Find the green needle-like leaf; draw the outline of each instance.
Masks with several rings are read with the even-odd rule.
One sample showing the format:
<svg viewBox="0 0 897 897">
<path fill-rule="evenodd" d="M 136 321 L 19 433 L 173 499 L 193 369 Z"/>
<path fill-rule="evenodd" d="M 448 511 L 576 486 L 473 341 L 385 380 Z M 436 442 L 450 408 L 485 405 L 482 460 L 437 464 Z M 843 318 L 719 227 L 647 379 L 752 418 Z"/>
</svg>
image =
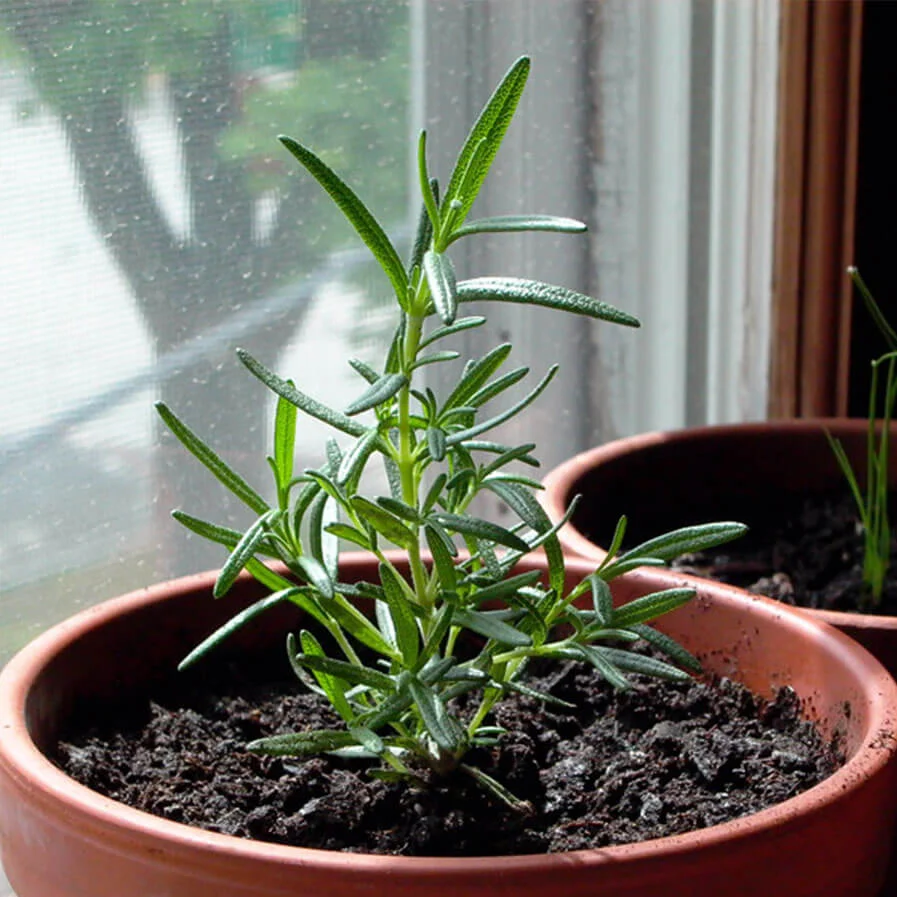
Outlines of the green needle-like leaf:
<svg viewBox="0 0 897 897">
<path fill-rule="evenodd" d="M 681 667 L 699 674 L 703 670 L 700 661 L 671 637 L 647 624 L 640 624 L 629 627 L 645 641 L 666 655 Z"/>
<path fill-rule="evenodd" d="M 370 648 L 382 656 L 392 659 L 399 659 L 393 647 L 384 638 L 375 625 L 350 602 L 338 592 L 333 601 L 328 604 L 327 610 L 330 615 L 345 631 L 362 644 Z"/>
<path fill-rule="evenodd" d="M 732 522 L 714 523 L 683 527 L 641 543 L 620 556 L 618 562 L 636 556 L 651 557 L 666 561 L 672 560 L 682 554 L 702 551 L 729 542 L 743 535 L 749 529 L 744 524 Z"/>
<path fill-rule="evenodd" d="M 377 756 L 381 755 L 386 748 L 382 739 L 375 733 L 368 728 L 363 726 L 355 726 L 353 725 L 348 727 L 350 732 L 355 739 L 366 751 Z"/>
<path fill-rule="evenodd" d="M 429 249 L 424 255 L 423 262 L 423 267 L 434 305 L 440 318 L 445 325 L 451 325 L 454 321 L 456 316 L 458 303 L 457 296 L 457 283 L 453 265 L 450 258 L 446 255 Z"/>
<path fill-rule="evenodd" d="M 602 646 L 593 646 L 593 650 L 601 652 L 605 658 L 622 671 L 664 679 L 670 681 L 685 681 L 691 678 L 688 673 L 658 659 L 615 648 Z"/>
<path fill-rule="evenodd" d="M 445 458 L 447 449 L 446 442 L 447 439 L 445 431 L 440 427 L 435 426 L 428 428 L 426 433 L 427 443 L 430 455 L 433 461 L 440 462 Z"/>
<path fill-rule="evenodd" d="M 421 524 L 421 515 L 412 507 L 401 500 L 388 497 L 378 497 L 377 503 L 388 511 L 401 519 L 414 524 Z"/>
<path fill-rule="evenodd" d="M 588 230 L 583 222 L 568 218 L 543 215 L 514 215 L 491 217 L 472 221 L 456 229 L 449 239 L 449 244 L 465 236 L 487 233 L 501 233 L 538 231 L 560 233 L 582 233 Z"/>
<path fill-rule="evenodd" d="M 373 254 L 390 280 L 397 297 L 403 300 L 407 290 L 407 281 L 403 265 L 397 252 L 383 229 L 354 191 L 313 152 L 289 137 L 281 136 L 280 141 L 309 172 L 333 199 Z"/>
<path fill-rule="evenodd" d="M 280 397 L 278 401 L 275 416 L 274 455 L 274 465 L 277 472 L 278 490 L 284 493 L 293 476 L 293 470 L 295 446 L 297 408 L 291 403 Z"/>
<path fill-rule="evenodd" d="M 339 665 L 328 658 L 319 642 L 311 632 L 304 630 L 299 634 L 303 652 L 300 652 L 295 638 L 291 633 L 287 638 L 287 649 L 288 659 L 301 680 L 303 666 L 311 669 L 315 680 L 333 707 L 345 722 L 351 722 L 355 717 L 346 695 L 348 683 L 357 684 L 350 679 L 341 677 Z M 341 664 L 347 667 L 351 664 Z"/>
<path fill-rule="evenodd" d="M 158 402 L 155 406 L 159 415 L 172 432 L 184 446 L 230 491 L 253 510 L 257 514 L 263 514 L 270 509 L 268 503 L 241 477 L 234 471 L 209 447 L 184 424 L 178 418 L 164 403 Z"/>
<path fill-rule="evenodd" d="M 451 326 L 443 326 L 436 329 L 421 341 L 420 348 L 421 350 L 441 339 L 451 336 L 469 329 L 481 326 L 486 322 L 486 318 L 482 316 L 471 316 L 456 320 Z"/>
<path fill-rule="evenodd" d="M 439 227 L 440 217 L 433 182 L 429 174 L 427 158 L 427 130 L 422 130 L 419 135 L 417 159 L 418 167 L 419 188 L 421 192 L 424 208 L 430 224 L 429 230 L 430 236 Z"/>
<path fill-rule="evenodd" d="M 574 646 L 575 652 L 592 665 L 610 685 L 619 690 L 628 690 L 632 685 L 615 665 L 602 652 L 608 650 L 586 645 L 578 644 Z"/>
<path fill-rule="evenodd" d="M 213 597 L 218 598 L 226 594 L 268 533 L 270 525 L 276 520 L 280 513 L 279 511 L 269 511 L 252 524 L 236 545 L 219 573 L 213 589 Z"/>
<path fill-rule="evenodd" d="M 379 671 L 374 669 L 329 658 L 323 654 L 313 654 L 306 651 L 306 653 L 295 655 L 294 660 L 314 672 L 320 672 L 332 677 L 337 677 L 352 685 L 359 685 L 369 687 L 381 692 L 391 693 L 395 691 L 395 682 L 393 678 Z"/>
<path fill-rule="evenodd" d="M 453 752 L 460 750 L 464 742 L 463 732 L 449 714 L 435 689 L 426 685 L 417 678 L 412 676 L 408 684 L 409 692 L 419 712 L 428 733 L 436 744 L 444 751 Z"/>
<path fill-rule="evenodd" d="M 378 380 L 380 376 L 376 371 L 364 362 L 356 358 L 351 358 L 348 363 L 358 374 L 370 384 Z"/>
<path fill-rule="evenodd" d="M 516 483 L 497 479 L 493 477 L 484 481 L 484 486 L 496 494 L 530 527 L 538 534 L 548 533 L 552 527 L 551 520 L 539 503 L 527 488 Z M 543 543 L 549 565 L 549 583 L 559 596 L 563 592 L 566 575 L 562 548 L 556 535 L 549 535 Z"/>
<path fill-rule="evenodd" d="M 460 200 L 462 207 L 459 223 L 463 220 L 473 203 L 496 155 L 513 116 L 526 83 L 530 68 L 530 58 L 522 57 L 513 64 L 485 106 L 471 130 L 459 155 L 443 200 L 443 208 L 447 208 L 451 200 Z M 471 161 L 477 153 L 477 166 L 471 166 Z"/>
<path fill-rule="evenodd" d="M 304 732 L 281 734 L 255 740 L 246 745 L 246 751 L 270 756 L 287 757 L 300 757 L 318 754 L 350 746 L 356 743 L 355 737 L 348 730 L 312 730 Z"/>
<path fill-rule="evenodd" d="M 441 498 L 448 479 L 447 475 L 443 471 L 436 476 L 427 493 L 422 506 L 422 515 L 427 516 Z"/>
<path fill-rule="evenodd" d="M 514 417 L 527 407 L 538 398 L 551 381 L 557 372 L 559 366 L 553 365 L 532 392 L 503 412 L 487 420 L 451 434 L 446 440 L 449 447 L 458 445 L 495 427 Z"/>
<path fill-rule="evenodd" d="M 696 591 L 692 588 L 674 588 L 653 593 L 633 600 L 614 610 L 611 620 L 611 625 L 618 628 L 622 628 L 636 624 L 648 622 L 670 612 L 687 603 L 694 597 Z"/>
<path fill-rule="evenodd" d="M 490 585 L 480 587 L 472 594 L 478 606 L 499 601 L 510 602 L 520 589 L 533 585 L 539 580 L 541 573 L 537 570 L 518 574 Z"/>
<path fill-rule="evenodd" d="M 351 542 L 357 545 L 367 551 L 372 551 L 372 546 L 370 540 L 367 535 L 354 527 L 338 522 L 327 525 L 326 530 L 338 538 Z"/>
<path fill-rule="evenodd" d="M 536 448 L 535 444 L 527 444 L 508 449 L 498 451 L 498 457 L 483 468 L 482 475 L 484 479 L 501 468 L 515 461 L 523 461 L 525 464 L 528 458 L 531 462 L 530 453 Z"/>
<path fill-rule="evenodd" d="M 598 569 L 599 571 L 608 566 L 619 551 L 624 539 L 628 523 L 627 517 L 624 515 L 619 518 L 605 559 Z"/>
<path fill-rule="evenodd" d="M 302 556 L 297 559 L 297 563 L 306 577 L 309 584 L 319 591 L 324 598 L 331 599 L 334 597 L 334 584 L 323 564 L 313 557 L 307 556 Z"/>
<path fill-rule="evenodd" d="M 499 782 L 475 766 L 461 763 L 459 769 L 472 777 L 482 787 L 523 817 L 530 815 L 534 812 L 531 802 L 521 800 Z"/>
<path fill-rule="evenodd" d="M 601 623 L 606 626 L 610 626 L 613 618 L 613 602 L 610 587 L 602 578 L 595 574 L 593 574 L 587 578 L 591 589 L 593 608 L 596 616 Z"/>
<path fill-rule="evenodd" d="M 288 381 L 281 378 L 255 359 L 244 350 L 237 349 L 238 356 L 245 366 L 260 380 L 273 391 L 310 416 L 320 420 L 354 437 L 360 437 L 367 429 L 364 425 L 341 413 L 327 407 L 299 390 Z"/>
<path fill-rule="evenodd" d="M 344 412 L 348 415 L 353 416 L 380 405 L 395 396 L 408 382 L 407 376 L 396 373 L 394 374 L 385 374 L 375 382 L 359 397 L 350 404 Z"/>
<path fill-rule="evenodd" d="M 484 386 L 466 400 L 471 407 L 478 408 L 487 402 L 501 394 L 524 378 L 529 372 L 529 367 L 520 367 L 504 374 L 500 377 Z"/>
<path fill-rule="evenodd" d="M 174 510 L 172 514 L 173 518 L 190 530 L 204 538 L 233 550 L 243 536 L 239 531 L 218 525 L 209 523 L 179 510 Z M 261 544 L 258 547 L 258 552 L 274 556 L 276 553 L 271 545 Z"/>
<path fill-rule="evenodd" d="M 529 647 L 532 643 L 531 637 L 487 612 L 472 611 L 464 609 L 456 609 L 453 619 L 453 623 L 463 626 L 485 637 L 511 647 Z"/>
<path fill-rule="evenodd" d="M 449 513 L 437 513 L 432 516 L 433 521 L 448 530 L 482 539 L 525 552 L 529 550 L 529 545 L 518 536 L 506 529 L 489 521 L 464 515 Z"/>
<path fill-rule="evenodd" d="M 393 623 L 397 645 L 402 655 L 406 668 L 413 668 L 417 661 L 420 644 L 418 626 L 405 593 L 405 589 L 398 576 L 388 564 L 380 563 L 379 568 L 380 579 Z"/>
<path fill-rule="evenodd" d="M 372 428 L 360 438 L 350 450 L 342 457 L 336 476 L 337 485 L 354 490 L 351 484 L 356 484 L 370 456 L 376 449 L 380 437 L 376 428 Z"/>
<path fill-rule="evenodd" d="M 350 501 L 354 511 L 378 532 L 394 544 L 407 550 L 411 548 L 416 539 L 414 532 L 410 529 L 400 520 L 380 506 L 361 496 L 353 496 Z"/>
<path fill-rule="evenodd" d="M 447 592 L 454 592 L 457 587 L 456 571 L 452 558 L 457 554 L 457 550 L 446 533 L 428 522 L 424 529 L 426 541 L 433 558 L 433 563 L 442 589 Z M 451 550 L 445 542 L 451 543 Z"/>
<path fill-rule="evenodd" d="M 536 281 L 510 277 L 483 277 L 460 282 L 457 289 L 459 302 L 484 301 L 496 301 L 527 304 L 551 308 L 631 327 L 639 327 L 641 322 L 637 318 L 606 303 L 569 289 Z"/>
<path fill-rule="evenodd" d="M 410 369 L 415 370 L 427 365 L 451 361 L 456 360 L 460 355 L 460 353 L 450 350 L 432 353 L 431 355 L 419 356 Z"/>
<path fill-rule="evenodd" d="M 286 589 L 278 591 L 256 602 L 232 617 L 186 655 L 177 667 L 181 672 L 191 666 L 253 619 L 257 617 L 272 607 L 292 597 L 300 594 L 300 588 L 292 586 Z"/>
<path fill-rule="evenodd" d="M 468 365 L 461 379 L 446 400 L 444 406 L 446 410 L 467 406 L 469 400 L 486 382 L 491 375 L 504 363 L 511 351 L 512 347 L 508 342 L 494 348 L 482 358 Z"/>
</svg>

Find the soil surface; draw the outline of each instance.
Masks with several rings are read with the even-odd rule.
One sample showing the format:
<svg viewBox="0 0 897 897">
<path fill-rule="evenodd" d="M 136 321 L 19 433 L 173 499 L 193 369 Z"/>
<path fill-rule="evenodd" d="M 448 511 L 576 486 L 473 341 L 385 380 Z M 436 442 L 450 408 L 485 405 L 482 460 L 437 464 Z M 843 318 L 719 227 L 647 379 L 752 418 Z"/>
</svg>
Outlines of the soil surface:
<svg viewBox="0 0 897 897">
<path fill-rule="evenodd" d="M 813 726 L 799 719 L 799 701 L 785 688 L 771 704 L 761 701 L 733 682 L 672 684 L 633 677 L 634 689 L 614 693 L 590 668 L 572 663 L 532 679 L 535 686 L 577 704 L 576 711 L 549 706 L 520 695 L 510 698 L 496 711 L 495 721 L 508 730 L 495 748 L 475 748 L 465 760 L 482 768 L 535 808 L 531 816 L 521 816 L 488 796 L 461 772 L 421 790 L 369 777 L 365 763 L 325 756 L 304 760 L 259 758 L 242 750 L 247 741 L 267 734 L 335 725 L 329 709 L 294 681 L 254 685 L 232 670 L 184 690 L 87 722 L 58 746 L 57 763 L 78 781 L 116 800 L 175 821 L 241 837 L 341 851 L 433 856 L 521 854 L 566 851 L 655 838 L 702 828 L 749 814 L 798 794 L 830 775 L 841 762 L 834 749 L 823 744 Z"/>
<path fill-rule="evenodd" d="M 683 556 L 672 565 L 676 569 L 736 585 L 791 605 L 819 609 L 892 615 L 897 614 L 897 570 L 890 570 L 880 604 L 875 605 L 863 580 L 863 533 L 852 497 L 839 493 L 802 498 L 770 521 L 752 521 L 749 536 L 709 552 Z M 892 539 L 892 555 L 897 558 L 897 543 Z"/>
</svg>

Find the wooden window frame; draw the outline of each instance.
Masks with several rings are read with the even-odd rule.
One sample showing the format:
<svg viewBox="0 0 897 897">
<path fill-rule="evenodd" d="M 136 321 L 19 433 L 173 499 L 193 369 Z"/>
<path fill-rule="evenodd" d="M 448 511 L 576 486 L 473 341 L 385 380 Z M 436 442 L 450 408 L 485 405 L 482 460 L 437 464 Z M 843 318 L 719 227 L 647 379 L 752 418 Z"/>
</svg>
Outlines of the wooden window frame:
<svg viewBox="0 0 897 897">
<path fill-rule="evenodd" d="M 846 413 L 848 396 L 851 288 L 844 269 L 853 262 L 854 251 L 863 6 L 862 0 L 782 0 L 781 59 L 775 249 L 773 288 L 769 414 L 772 418 L 822 416 Z"/>
</svg>

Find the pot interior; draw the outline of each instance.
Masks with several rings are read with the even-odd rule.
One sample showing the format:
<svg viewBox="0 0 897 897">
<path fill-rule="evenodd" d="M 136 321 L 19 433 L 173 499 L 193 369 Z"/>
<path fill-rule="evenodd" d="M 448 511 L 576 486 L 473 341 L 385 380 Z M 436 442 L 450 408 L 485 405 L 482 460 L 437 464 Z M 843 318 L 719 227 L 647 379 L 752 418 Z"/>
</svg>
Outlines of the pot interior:
<svg viewBox="0 0 897 897">
<path fill-rule="evenodd" d="M 126 709 L 154 690 L 177 687 L 176 665 L 192 647 L 236 612 L 264 594 L 254 581 L 243 578 L 225 599 L 211 600 L 212 576 L 182 580 L 100 606 L 82 618 L 83 625 L 69 628 L 71 635 L 52 651 L 27 693 L 26 720 L 32 738 L 44 753 L 52 754 L 61 730 L 73 714 L 96 713 L 100 707 Z M 703 661 L 706 672 L 736 679 L 763 697 L 782 686 L 792 686 L 826 738 L 838 738 L 848 757 L 867 736 L 875 714 L 863 680 L 880 673 L 867 655 L 857 655 L 844 637 L 764 600 L 747 600 L 735 590 L 707 584 L 693 602 L 660 620 L 659 628 L 676 638 Z M 215 662 L 261 663 L 286 672 L 285 633 L 297 629 L 302 615 L 292 606 L 281 606 L 255 619 L 215 653 Z M 671 586 L 668 580 L 655 580 L 651 571 L 638 571 L 615 584 L 615 599 L 622 600 Z M 350 558 L 341 574 L 345 582 L 373 575 L 368 559 Z M 578 582 L 594 568 L 588 561 L 568 560 L 570 583 Z M 541 563 L 529 560 L 522 568 Z"/>
<path fill-rule="evenodd" d="M 572 484 L 563 500 L 566 505 L 577 493 L 582 497 L 571 522 L 579 533 L 598 546 L 608 546 L 620 515 L 628 517 L 627 542 L 632 545 L 674 528 L 717 520 L 738 520 L 749 526 L 776 514 L 790 515 L 809 494 L 823 495 L 846 490 L 846 483 L 821 426 L 767 429 L 750 425 L 678 431 L 638 444 L 631 451 L 625 440 L 596 452 L 596 463 Z M 866 433 L 860 421 L 832 430 L 840 438 L 860 480 L 864 482 Z M 892 487 L 897 484 L 897 437 L 892 443 L 890 473 Z M 748 548 L 751 544 L 750 531 L 739 543 Z"/>
</svg>

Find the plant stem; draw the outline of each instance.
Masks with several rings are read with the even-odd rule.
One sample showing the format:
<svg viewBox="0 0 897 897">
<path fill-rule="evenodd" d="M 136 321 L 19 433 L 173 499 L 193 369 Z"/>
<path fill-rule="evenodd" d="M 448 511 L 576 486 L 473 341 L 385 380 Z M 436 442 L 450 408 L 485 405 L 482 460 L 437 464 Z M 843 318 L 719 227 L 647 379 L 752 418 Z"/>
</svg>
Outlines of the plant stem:
<svg viewBox="0 0 897 897">
<path fill-rule="evenodd" d="M 400 390 L 398 398 L 399 408 L 399 452 L 398 465 L 400 473 L 403 500 L 412 507 L 417 507 L 418 484 L 413 454 L 412 433 L 410 422 L 410 386 L 412 366 L 416 360 L 421 338 L 424 316 L 409 313 L 406 318 L 402 365 L 410 381 Z M 433 603 L 427 587 L 427 576 L 421 560 L 419 527 L 415 527 L 415 540 L 408 552 L 413 584 L 420 605 L 429 612 L 433 610 Z"/>
</svg>

